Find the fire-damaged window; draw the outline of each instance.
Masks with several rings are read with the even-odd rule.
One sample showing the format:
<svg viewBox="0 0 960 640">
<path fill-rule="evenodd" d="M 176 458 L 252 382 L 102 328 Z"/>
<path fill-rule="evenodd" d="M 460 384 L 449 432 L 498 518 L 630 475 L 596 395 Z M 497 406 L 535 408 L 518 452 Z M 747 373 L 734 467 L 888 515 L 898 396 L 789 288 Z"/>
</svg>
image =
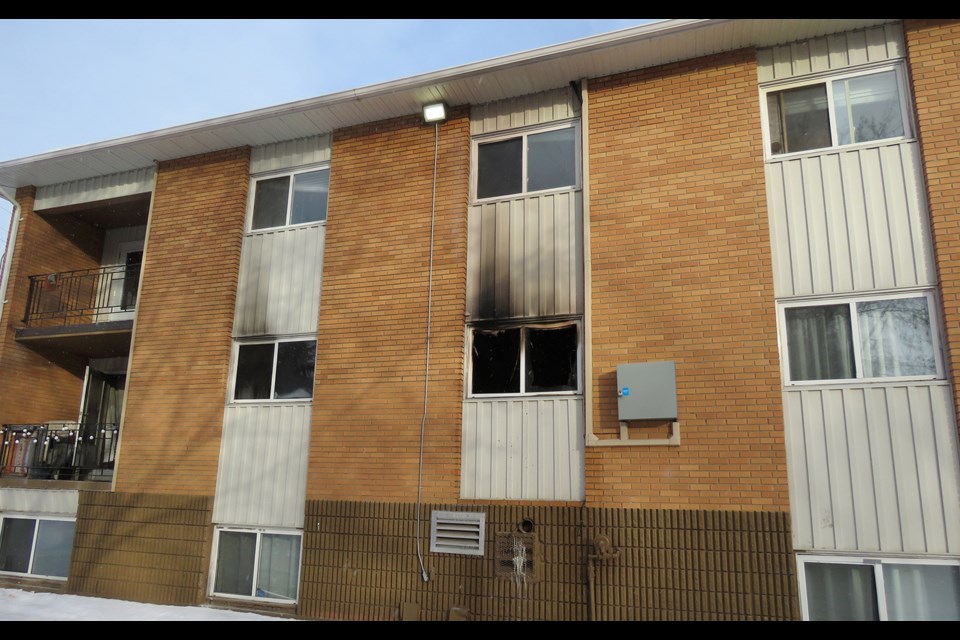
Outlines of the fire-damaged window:
<svg viewBox="0 0 960 640">
<path fill-rule="evenodd" d="M 470 370 L 469 395 L 474 396 L 514 394 L 570 393 L 579 391 L 579 361 L 580 329 L 577 321 L 563 323 L 489 327 L 472 327 L 469 332 Z"/>
<path fill-rule="evenodd" d="M 316 339 L 304 340 L 286 340 L 263 342 L 245 342 L 237 344 L 234 393 L 234 401 L 255 400 L 299 400 L 312 398 L 316 349 Z"/>
<path fill-rule="evenodd" d="M 570 122 L 544 130 L 531 131 L 488 139 L 476 140 L 475 145 L 476 172 L 475 181 L 475 195 L 477 200 L 536 192 L 577 186 L 579 171 L 579 126 Z"/>
</svg>

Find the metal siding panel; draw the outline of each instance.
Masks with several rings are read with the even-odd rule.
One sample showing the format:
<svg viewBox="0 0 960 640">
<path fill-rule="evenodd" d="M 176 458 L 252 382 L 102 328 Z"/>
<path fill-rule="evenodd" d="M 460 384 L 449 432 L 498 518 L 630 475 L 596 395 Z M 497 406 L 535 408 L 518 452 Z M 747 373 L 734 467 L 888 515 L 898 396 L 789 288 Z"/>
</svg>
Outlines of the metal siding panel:
<svg viewBox="0 0 960 640">
<path fill-rule="evenodd" d="M 832 262 L 829 248 L 830 242 L 830 225 L 827 219 L 827 212 L 824 205 L 824 178 L 820 157 L 810 157 L 801 161 L 804 187 L 804 211 L 808 236 L 812 292 L 829 292 L 833 291 Z"/>
<path fill-rule="evenodd" d="M 829 461 L 827 451 L 822 396 L 822 391 L 814 391 L 804 394 L 802 398 L 804 429 L 804 443 L 810 483 L 814 544 L 816 548 L 835 548 L 834 529 Z"/>
<path fill-rule="evenodd" d="M 792 77 L 793 75 L 792 57 L 789 45 L 777 47 L 773 50 L 774 70 L 774 76 L 778 79 Z"/>
<path fill-rule="evenodd" d="M 794 295 L 805 295 L 813 293 L 813 282 L 812 278 L 809 240 L 804 212 L 804 187 L 802 162 L 794 161 L 785 165 L 784 190 L 788 213 L 787 226 L 790 241 L 791 257 L 792 286 Z"/>
<path fill-rule="evenodd" d="M 933 397 L 932 406 L 936 457 L 941 470 L 939 483 L 944 507 L 946 548 L 941 553 L 960 554 L 960 452 L 958 452 L 957 430 L 952 387 L 948 384 L 932 388 Z"/>
<path fill-rule="evenodd" d="M 880 161 L 879 149 L 865 149 L 860 151 L 865 209 L 870 240 L 874 285 L 878 288 L 891 288 L 896 286 L 893 251 L 883 186 L 884 178 Z"/>
<path fill-rule="evenodd" d="M 887 39 L 887 54 L 890 59 L 905 57 L 905 47 L 902 23 L 890 23 L 882 25 Z"/>
<path fill-rule="evenodd" d="M 927 550 L 924 540 L 924 524 L 919 483 L 920 470 L 917 465 L 917 458 L 914 446 L 914 431 L 915 427 L 906 387 L 888 387 L 886 393 L 886 399 L 890 421 L 890 433 L 899 512 L 902 550 L 908 552 L 923 552 Z"/>
<path fill-rule="evenodd" d="M 539 200 L 528 201 L 524 215 L 524 269 L 523 273 L 524 285 L 524 304 L 522 312 L 525 317 L 535 317 L 539 314 L 540 302 L 540 240 L 541 234 L 539 212 Z"/>
<path fill-rule="evenodd" d="M 837 153 L 821 157 L 821 173 L 823 180 L 824 208 L 826 219 L 831 270 L 831 287 L 830 292 L 847 291 L 853 290 L 854 284 L 852 258 L 846 213 L 843 198 L 843 189 L 840 166 L 840 157 Z"/>
<path fill-rule="evenodd" d="M 937 280 L 927 205 L 919 143 L 913 142 L 900 146 L 901 154 L 905 203 L 908 211 L 909 224 L 912 234 L 917 283 L 921 285 L 935 285 Z"/>
<path fill-rule="evenodd" d="M 893 260 L 893 267 L 896 285 L 902 287 L 918 285 L 917 261 L 914 250 L 918 240 L 916 231 L 912 227 L 909 207 L 906 196 L 906 189 L 904 183 L 904 165 L 900 146 L 888 146 L 880 149 L 880 160 L 883 179 L 883 188 Z"/>
<path fill-rule="evenodd" d="M 554 198 L 550 197 L 542 197 L 540 203 L 539 220 L 540 224 L 539 265 L 539 315 L 544 316 L 556 314 L 555 291 L 555 281 L 554 258 L 556 250 L 554 229 L 555 227 Z"/>
<path fill-rule="evenodd" d="M 933 553 L 947 553 L 945 516 L 943 498 L 940 488 L 941 473 L 950 469 L 943 469 L 938 462 L 935 432 L 939 425 L 935 425 L 932 407 L 936 387 L 915 387 L 907 389 L 912 433 L 911 447 L 915 455 L 918 477 L 919 507 L 922 515 L 918 526 L 922 526 L 924 552 Z"/>
<path fill-rule="evenodd" d="M 791 249 L 785 197 L 784 176 L 784 163 L 769 164 L 765 167 L 767 200 L 768 206 L 774 281 L 774 292 L 776 297 L 784 297 L 794 295 L 794 289 L 792 283 L 792 268 Z"/>
<path fill-rule="evenodd" d="M 41 187 L 37 188 L 34 209 L 39 210 L 152 192 L 153 186 L 154 169 L 152 166 L 139 169 Z"/>
<path fill-rule="evenodd" d="M 479 298 L 481 289 L 480 282 L 482 275 L 482 268 L 481 264 L 483 229 L 482 222 L 483 218 L 481 206 L 470 206 L 468 210 L 468 231 L 467 276 L 465 296 L 466 300 L 466 311 L 470 317 L 475 318 L 480 316 L 481 303 Z"/>
<path fill-rule="evenodd" d="M 898 501 L 896 470 L 893 457 L 890 418 L 886 401 L 886 388 L 871 388 L 864 391 L 866 402 L 867 426 L 877 501 L 877 513 L 881 551 L 902 551 L 902 541 L 899 515 L 901 506 Z"/>
<path fill-rule="evenodd" d="M 509 258 L 510 284 L 509 309 L 512 315 L 523 315 L 526 309 L 525 300 L 525 293 L 528 289 L 526 274 L 526 261 L 525 248 L 529 235 L 524 228 L 526 217 L 525 212 L 522 210 L 511 216 L 509 224 L 510 245 Z"/>
<path fill-rule="evenodd" d="M 843 391 L 836 389 L 822 391 L 828 464 L 830 469 L 829 483 L 832 502 L 832 525 L 835 549 L 855 549 L 857 544 L 857 533 L 850 470 L 850 452 L 846 434 Z"/>
<path fill-rule="evenodd" d="M 797 42 L 789 45 L 793 64 L 792 75 L 800 75 L 809 74 L 811 70 L 810 49 L 809 42 Z"/>
<path fill-rule="evenodd" d="M 866 394 L 863 389 L 844 389 L 844 415 L 845 427 L 848 444 L 851 484 L 854 506 L 855 529 L 857 538 L 856 545 L 850 550 L 875 551 L 880 550 L 880 537 L 877 513 L 877 498 L 867 421 Z"/>
<path fill-rule="evenodd" d="M 571 281 L 571 309 L 578 314 L 585 313 L 584 292 L 584 246 L 583 237 L 584 221 L 582 199 L 582 193 L 578 192 L 573 196 L 573 207 L 574 215 L 573 222 L 569 230 L 571 243 L 573 247 L 571 268 L 573 272 L 573 277 Z"/>
<path fill-rule="evenodd" d="M 785 431 L 785 445 L 788 463 L 787 470 L 791 509 L 793 546 L 798 549 L 814 549 L 812 506 L 809 483 L 810 482 L 805 443 L 805 427 L 803 407 L 803 391 L 784 391 L 783 396 Z"/>
<path fill-rule="evenodd" d="M 882 25 L 881 27 L 868 29 L 864 32 L 865 38 L 865 44 L 866 56 L 869 61 L 874 62 L 889 59 L 887 36 L 885 29 Z"/>
<path fill-rule="evenodd" d="M 506 448 L 504 469 L 506 473 L 505 484 L 507 488 L 506 495 L 513 498 L 521 498 L 523 494 L 523 423 L 523 405 L 518 403 L 510 403 L 507 414 L 507 421 L 505 439 Z"/>
<path fill-rule="evenodd" d="M 810 50 L 811 72 L 815 73 L 827 70 L 829 69 L 829 51 L 827 42 L 825 38 L 817 38 L 810 41 Z"/>
<path fill-rule="evenodd" d="M 538 437 L 540 424 L 539 403 L 535 401 L 524 401 L 520 401 L 523 408 L 524 426 L 523 444 L 524 450 L 524 474 L 523 499 L 534 499 L 539 493 L 540 488 L 539 481 L 539 456 L 540 442 Z"/>
<path fill-rule="evenodd" d="M 830 69 L 838 69 L 848 66 L 847 40 L 844 34 L 835 34 L 826 37 L 829 53 L 829 59 Z"/>
<path fill-rule="evenodd" d="M 773 49 L 767 48 L 757 50 L 756 57 L 758 80 L 761 84 L 775 79 L 773 67 Z"/>
<path fill-rule="evenodd" d="M 513 310 L 510 306 L 510 291 L 513 279 L 510 268 L 510 247 L 512 239 L 510 233 L 511 226 L 510 221 L 514 214 L 514 209 L 520 204 L 515 201 L 511 201 L 504 207 L 498 207 L 495 223 L 494 234 L 495 239 L 494 254 L 495 288 L 495 313 L 498 317 L 513 315 Z"/>
<path fill-rule="evenodd" d="M 867 41 L 863 30 L 846 33 L 847 41 L 848 58 L 850 66 L 855 65 L 864 64 L 870 61 L 867 52 Z"/>
<path fill-rule="evenodd" d="M 478 135 L 508 130 L 520 127 L 541 124 L 575 117 L 579 112 L 579 106 L 570 89 L 565 87 L 545 92 L 541 92 L 481 105 L 471 110 L 471 135 Z"/>
<path fill-rule="evenodd" d="M 844 198 L 844 211 L 846 215 L 851 251 L 851 263 L 853 267 L 854 290 L 869 290 L 875 288 L 869 228 L 863 193 L 864 188 L 859 153 L 845 153 L 840 155 L 841 176 Z"/>
<path fill-rule="evenodd" d="M 79 492 L 75 490 L 58 490 L 7 488 L 0 488 L 0 514 L 7 512 L 13 512 L 65 516 L 75 516 L 77 511 Z"/>
<path fill-rule="evenodd" d="M 574 265 L 571 258 L 575 253 L 575 245 L 570 243 L 571 212 L 570 201 L 566 194 L 555 196 L 555 233 L 554 244 L 556 248 L 555 253 L 555 279 L 554 284 L 556 313 L 574 313 L 570 301 L 570 284 L 573 278 Z"/>
</svg>

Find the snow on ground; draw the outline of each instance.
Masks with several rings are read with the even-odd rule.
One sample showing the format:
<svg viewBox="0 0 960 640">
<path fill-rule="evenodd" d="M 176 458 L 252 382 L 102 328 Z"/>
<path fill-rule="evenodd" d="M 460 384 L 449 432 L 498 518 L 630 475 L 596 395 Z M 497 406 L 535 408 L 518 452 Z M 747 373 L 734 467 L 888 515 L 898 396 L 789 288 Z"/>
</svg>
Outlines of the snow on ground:
<svg viewBox="0 0 960 640">
<path fill-rule="evenodd" d="M 0 621 L 64 621 L 69 620 L 92 621 L 279 621 L 288 619 L 248 613 L 202 607 L 188 607 L 147 604 L 127 601 L 50 593 L 37 593 L 15 589 L 0 589 Z"/>
</svg>

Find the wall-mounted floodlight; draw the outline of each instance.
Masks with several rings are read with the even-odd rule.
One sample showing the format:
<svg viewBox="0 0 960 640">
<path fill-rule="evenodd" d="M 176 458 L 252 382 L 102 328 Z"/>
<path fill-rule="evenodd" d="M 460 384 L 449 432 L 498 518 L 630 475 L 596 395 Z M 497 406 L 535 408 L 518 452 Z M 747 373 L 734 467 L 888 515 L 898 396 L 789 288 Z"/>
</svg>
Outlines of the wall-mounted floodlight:
<svg viewBox="0 0 960 640">
<path fill-rule="evenodd" d="M 447 105 L 443 102 L 428 104 L 423 106 L 423 119 L 426 124 L 444 121 L 447 117 Z"/>
</svg>

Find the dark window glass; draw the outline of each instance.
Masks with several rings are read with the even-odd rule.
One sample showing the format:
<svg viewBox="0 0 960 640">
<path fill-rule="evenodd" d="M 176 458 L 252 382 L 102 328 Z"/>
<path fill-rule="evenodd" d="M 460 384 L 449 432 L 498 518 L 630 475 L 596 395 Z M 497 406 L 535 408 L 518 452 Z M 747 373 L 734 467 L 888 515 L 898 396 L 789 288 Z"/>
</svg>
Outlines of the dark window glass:
<svg viewBox="0 0 960 640">
<path fill-rule="evenodd" d="M 528 163 L 527 170 L 528 178 L 527 191 L 536 191 L 574 185 L 576 181 L 576 155 L 575 128 L 571 127 L 528 136 Z"/>
<path fill-rule="evenodd" d="M 56 520 L 40 520 L 33 563 L 32 573 L 36 575 L 66 577 L 68 576 L 75 525 L 74 521 Z"/>
<path fill-rule="evenodd" d="M 768 95 L 768 113 L 770 117 L 772 153 L 787 153 L 828 147 L 832 145 L 830 129 L 829 112 L 825 83 L 816 85 L 786 90 Z"/>
<path fill-rule="evenodd" d="M 275 344 L 252 344 L 240 346 L 238 355 L 235 394 L 234 398 L 239 400 L 258 399 L 270 399 L 270 394 L 274 352 Z"/>
<path fill-rule="evenodd" d="M 28 573 L 31 550 L 36 520 L 16 518 L 5 518 L 0 533 L 0 570 L 21 573 Z"/>
<path fill-rule="evenodd" d="M 520 389 L 520 328 L 489 331 L 476 329 L 473 334 L 472 355 L 472 393 L 477 394 L 504 393 L 518 393 Z"/>
<path fill-rule="evenodd" d="M 876 589 L 873 565 L 854 565 L 827 563 L 805 563 L 808 606 L 810 621 L 863 621 L 880 620 L 876 598 Z"/>
<path fill-rule="evenodd" d="M 847 379 L 856 377 L 854 354 L 849 304 L 789 308 L 785 310 L 788 350 L 790 362 L 790 376 L 793 381 L 814 380 Z"/>
<path fill-rule="evenodd" d="M 127 252 L 123 280 L 121 302 L 121 309 L 126 310 L 135 308 L 137 298 L 143 251 Z"/>
<path fill-rule="evenodd" d="M 294 175 L 294 186 L 293 201 L 290 224 L 295 224 L 325 220 L 326 216 L 329 184 L 329 170 L 322 170 Z"/>
<path fill-rule="evenodd" d="M 522 138 L 517 138 L 478 145 L 478 171 L 477 194 L 478 199 L 498 196 L 522 193 Z"/>
<path fill-rule="evenodd" d="M 254 564 L 255 560 L 256 538 L 256 533 L 221 531 L 219 539 L 216 580 L 214 590 L 221 593 L 249 596 L 253 595 Z"/>
<path fill-rule="evenodd" d="M 261 180 L 256 183 L 252 229 L 258 229 L 282 226 L 286 224 L 286 219 L 290 176 Z"/>
<path fill-rule="evenodd" d="M 577 387 L 577 357 L 578 333 L 576 325 L 569 325 L 564 327 L 550 328 L 526 328 L 526 384 L 525 391 L 529 393 L 561 391 L 575 391 Z"/>
<path fill-rule="evenodd" d="M 316 342 L 312 341 L 282 342 L 278 343 L 276 382 L 274 394 L 275 399 L 311 398 L 313 389 Z"/>
</svg>

